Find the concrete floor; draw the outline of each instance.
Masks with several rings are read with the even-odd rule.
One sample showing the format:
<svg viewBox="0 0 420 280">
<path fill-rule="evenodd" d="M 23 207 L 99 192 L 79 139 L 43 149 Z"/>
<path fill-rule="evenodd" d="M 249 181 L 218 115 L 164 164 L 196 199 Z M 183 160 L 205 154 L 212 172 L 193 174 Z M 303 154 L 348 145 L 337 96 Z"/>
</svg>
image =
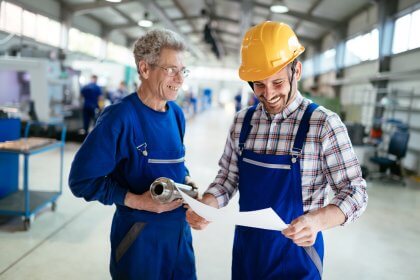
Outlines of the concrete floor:
<svg viewBox="0 0 420 280">
<path fill-rule="evenodd" d="M 87 203 L 83 200 L 74 198 L 65 185 L 63 194 L 59 200 L 56 212 L 46 209 L 36 216 L 29 231 L 24 232 L 20 218 L 0 217 L 0 279 L 90 279 L 109 279 L 108 267 L 109 251 L 109 232 L 114 207 L 102 205 L 98 203 Z M 406 187 L 369 182 L 369 204 L 367 210 L 360 220 L 354 224 L 344 227 L 336 228 L 325 232 L 326 251 L 324 265 L 324 279 L 382 279 L 419 279 L 420 268 L 420 183 L 409 182 Z M 188 121 L 186 138 L 187 154 L 187 164 L 194 178 L 200 186 L 200 190 L 204 190 L 217 172 L 217 163 L 222 151 L 227 133 L 233 114 L 232 110 L 225 110 L 213 108 Z M 193 233 L 198 273 L 198 279 L 230 279 L 231 248 L 233 237 L 233 226 L 223 223 L 214 223 L 209 226 L 207 230 Z M 58 170 L 59 154 L 54 151 L 30 157 L 30 186 L 51 186 L 58 181 Z M 65 155 L 65 183 L 71 162 L 78 145 L 67 143 Z M 232 201 L 230 207 L 237 207 Z"/>
</svg>

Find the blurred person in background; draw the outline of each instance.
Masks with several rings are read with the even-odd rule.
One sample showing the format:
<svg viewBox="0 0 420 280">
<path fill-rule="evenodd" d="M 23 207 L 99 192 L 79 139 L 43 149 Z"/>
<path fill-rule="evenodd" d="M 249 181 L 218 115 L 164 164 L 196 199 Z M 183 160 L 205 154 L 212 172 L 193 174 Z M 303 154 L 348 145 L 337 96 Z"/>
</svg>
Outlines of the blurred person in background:
<svg viewBox="0 0 420 280">
<path fill-rule="evenodd" d="M 111 104 L 114 104 L 119 102 L 125 97 L 129 94 L 127 90 L 126 83 L 123 81 L 121 81 L 116 91 L 110 93 L 110 98 Z"/>
<path fill-rule="evenodd" d="M 284 23 L 272 22 L 263 22 L 248 30 L 243 40 L 241 52 L 242 58 L 239 74 L 240 78 L 250 84 L 261 103 L 240 111 L 236 114 L 227 139 L 224 152 L 219 162 L 220 169 L 214 181 L 206 191 L 201 202 L 217 208 L 224 207 L 238 191 L 240 211 L 253 211 L 271 207 L 289 226 L 283 232 L 240 226 L 236 227 L 233 247 L 232 264 L 232 279 L 322 279 L 324 248 L 322 231 L 336 226 L 349 224 L 361 216 L 367 205 L 368 198 L 364 179 L 345 126 L 335 113 L 304 98 L 297 89 L 297 83 L 301 77 L 302 65 L 296 58 L 305 51 L 292 29 Z M 194 229 L 203 229 L 210 223 L 189 209 L 187 213 L 187 220 Z M 331 189 L 334 193 L 332 200 L 328 202 L 328 196 Z"/>
<path fill-rule="evenodd" d="M 257 96 L 252 92 L 249 93 L 249 98 L 247 103 L 249 107 L 250 106 L 253 106 L 258 104 L 259 102 L 259 100 Z"/>
<path fill-rule="evenodd" d="M 101 88 L 97 84 L 98 79 L 97 75 L 91 75 L 91 81 L 81 89 L 81 94 L 84 99 L 83 110 L 83 129 L 85 134 L 89 133 L 88 132 L 92 120 L 94 123 L 99 104 L 100 98 L 102 94 Z"/>
<path fill-rule="evenodd" d="M 240 89 L 234 97 L 235 111 L 235 112 L 239 112 L 242 108 L 242 92 Z"/>
<path fill-rule="evenodd" d="M 152 182 L 159 177 L 167 177 L 178 183 L 194 185 L 184 164 L 185 149 L 183 143 L 185 128 L 185 119 L 181 109 L 174 101 L 189 71 L 184 67 L 183 56 L 186 47 L 182 39 L 172 31 L 164 29 L 155 29 L 147 32 L 138 39 L 134 46 L 134 56 L 141 83 L 137 91 L 124 98 L 118 103 L 107 107 L 99 118 L 94 128 L 80 148 L 73 161 L 69 178 L 69 185 L 74 195 L 89 201 L 98 201 L 106 205 L 116 205 L 110 236 L 111 244 L 110 273 L 113 279 L 196 279 L 195 260 L 192 245 L 191 229 L 185 218 L 185 210 L 180 199 L 163 205 L 152 198 L 149 188 Z"/>
</svg>

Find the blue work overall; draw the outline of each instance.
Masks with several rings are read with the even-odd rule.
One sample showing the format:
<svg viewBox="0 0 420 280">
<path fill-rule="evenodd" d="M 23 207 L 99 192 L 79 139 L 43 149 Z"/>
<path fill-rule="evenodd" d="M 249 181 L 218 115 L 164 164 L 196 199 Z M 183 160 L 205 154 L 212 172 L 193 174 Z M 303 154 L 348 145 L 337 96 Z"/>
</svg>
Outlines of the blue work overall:
<svg viewBox="0 0 420 280">
<path fill-rule="evenodd" d="M 303 207 L 300 162 L 300 154 L 309 126 L 309 119 L 317 105 L 312 103 L 307 108 L 300 124 L 291 155 L 258 154 L 250 150 L 244 149 L 244 145 L 252 127 L 250 122 L 256 106 L 250 108 L 246 114 L 239 138 L 239 147 L 240 153 L 238 161 L 239 173 L 239 199 L 240 211 L 251 211 L 271 207 L 288 225 L 292 220 L 304 214 Z M 235 231 L 232 266 L 232 279 L 322 279 L 323 242 L 322 234 L 318 233 L 315 244 L 309 247 L 298 247 L 292 240 L 285 237 L 278 231 L 260 229 L 241 226 L 237 226 Z"/>
<path fill-rule="evenodd" d="M 113 220 L 111 232 L 111 263 L 110 268 L 113 279 L 145 279 L 149 280 L 156 279 L 180 279 L 185 280 L 196 279 L 195 264 L 190 227 L 185 219 L 185 209 L 180 207 L 172 211 L 158 214 L 146 211 L 134 210 L 127 207 L 118 205 Z M 184 161 L 185 150 L 183 146 L 178 150 L 154 150 L 147 147 L 147 141 L 159 141 L 159 139 L 149 139 L 150 134 L 143 130 L 144 124 L 134 102 L 135 112 L 134 118 L 138 123 L 134 132 L 136 147 L 133 152 L 140 153 L 140 159 L 135 165 L 134 171 L 141 173 L 137 189 L 129 191 L 139 194 L 148 191 L 151 183 L 158 177 L 167 177 L 179 183 L 184 183 L 186 172 Z M 180 127 L 179 120 L 177 118 L 178 126 Z"/>
</svg>

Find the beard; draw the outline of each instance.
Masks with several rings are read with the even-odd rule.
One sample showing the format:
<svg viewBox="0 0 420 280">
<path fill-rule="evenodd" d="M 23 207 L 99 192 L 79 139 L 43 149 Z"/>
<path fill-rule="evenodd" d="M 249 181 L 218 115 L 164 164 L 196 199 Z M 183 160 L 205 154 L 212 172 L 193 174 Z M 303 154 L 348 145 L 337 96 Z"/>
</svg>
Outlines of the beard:
<svg viewBox="0 0 420 280">
<path fill-rule="evenodd" d="M 268 100 L 264 98 L 266 97 L 261 96 L 258 98 L 260 101 L 264 106 L 265 110 L 271 114 L 276 114 L 281 112 L 286 106 L 286 100 L 287 96 L 281 95 L 277 95 Z"/>
</svg>

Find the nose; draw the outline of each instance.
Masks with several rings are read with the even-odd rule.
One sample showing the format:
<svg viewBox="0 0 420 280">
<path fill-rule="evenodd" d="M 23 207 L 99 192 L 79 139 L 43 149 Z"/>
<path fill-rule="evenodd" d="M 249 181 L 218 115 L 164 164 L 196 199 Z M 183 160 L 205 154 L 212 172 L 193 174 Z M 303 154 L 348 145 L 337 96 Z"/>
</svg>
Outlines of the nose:
<svg viewBox="0 0 420 280">
<path fill-rule="evenodd" d="M 266 85 L 265 89 L 263 93 L 263 97 L 267 100 L 270 100 L 274 95 L 275 94 L 274 87 L 270 86 L 271 85 Z"/>
<path fill-rule="evenodd" d="M 182 73 L 182 71 L 178 71 L 175 75 L 174 77 L 177 82 L 181 82 L 181 84 L 184 80 L 184 77 Z"/>
</svg>

